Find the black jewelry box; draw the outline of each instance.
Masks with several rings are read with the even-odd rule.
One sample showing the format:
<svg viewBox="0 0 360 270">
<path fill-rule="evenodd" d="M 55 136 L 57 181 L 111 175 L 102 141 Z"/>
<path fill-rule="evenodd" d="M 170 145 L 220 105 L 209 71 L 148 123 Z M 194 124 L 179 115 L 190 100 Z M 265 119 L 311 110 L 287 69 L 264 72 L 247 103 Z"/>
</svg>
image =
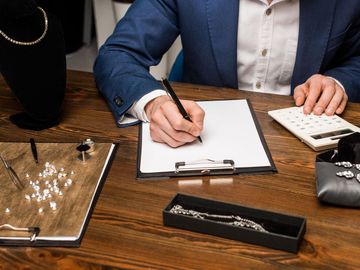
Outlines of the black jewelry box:
<svg viewBox="0 0 360 270">
<path fill-rule="evenodd" d="M 163 221 L 164 225 L 217 236 L 240 241 L 264 246 L 295 253 L 298 251 L 301 241 L 306 230 L 306 218 L 293 216 L 232 204 L 181 194 L 177 194 L 163 211 Z M 266 232 L 259 231 L 252 228 L 230 225 L 229 222 L 220 222 L 208 216 L 215 217 L 237 217 L 250 222 L 253 224 L 257 224 L 264 228 Z M 174 206 L 179 205 L 184 209 L 193 210 L 192 214 L 201 214 L 201 218 L 183 214 L 174 213 Z"/>
</svg>

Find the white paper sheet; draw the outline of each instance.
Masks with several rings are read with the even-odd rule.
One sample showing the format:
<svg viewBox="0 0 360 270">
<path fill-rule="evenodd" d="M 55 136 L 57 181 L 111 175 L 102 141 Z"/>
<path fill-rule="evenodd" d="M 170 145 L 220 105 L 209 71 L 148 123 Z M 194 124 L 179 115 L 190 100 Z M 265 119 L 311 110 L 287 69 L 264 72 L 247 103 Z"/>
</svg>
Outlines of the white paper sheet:
<svg viewBox="0 0 360 270">
<path fill-rule="evenodd" d="M 150 138 L 149 123 L 142 123 L 142 144 L 140 166 L 141 173 L 153 173 L 175 171 L 175 162 L 191 162 L 196 160 L 205 159 L 221 160 L 228 159 L 233 160 L 236 168 L 247 167 L 255 167 L 272 166 L 262 143 L 251 113 L 250 109 L 246 100 L 222 100 L 220 101 L 202 101 L 197 103 L 205 110 L 205 116 L 204 129 L 201 135 L 203 143 L 198 141 L 176 148 L 172 148 L 164 144 L 155 142 Z"/>
</svg>

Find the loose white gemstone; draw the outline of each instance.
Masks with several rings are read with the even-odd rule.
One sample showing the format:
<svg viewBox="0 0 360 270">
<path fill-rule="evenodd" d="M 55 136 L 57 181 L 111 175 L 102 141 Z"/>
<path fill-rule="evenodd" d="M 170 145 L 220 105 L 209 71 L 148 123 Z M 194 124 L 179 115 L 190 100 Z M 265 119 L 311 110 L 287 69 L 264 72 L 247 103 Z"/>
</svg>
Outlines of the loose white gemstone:
<svg viewBox="0 0 360 270">
<path fill-rule="evenodd" d="M 8 208 L 6 208 L 5 211 L 5 213 L 10 213 L 10 209 Z"/>
<path fill-rule="evenodd" d="M 27 200 L 31 200 L 31 199 L 30 195 L 26 194 L 25 195 L 25 199 Z"/>
<path fill-rule="evenodd" d="M 27 173 L 26 172 L 26 177 L 29 178 L 29 174 Z"/>
<path fill-rule="evenodd" d="M 50 204 L 50 207 L 53 208 L 51 209 L 55 211 L 57 209 L 57 205 L 55 201 L 52 201 L 48 204 Z"/>
<path fill-rule="evenodd" d="M 44 209 L 42 207 L 38 209 L 39 214 L 40 213 L 43 213 Z"/>
</svg>

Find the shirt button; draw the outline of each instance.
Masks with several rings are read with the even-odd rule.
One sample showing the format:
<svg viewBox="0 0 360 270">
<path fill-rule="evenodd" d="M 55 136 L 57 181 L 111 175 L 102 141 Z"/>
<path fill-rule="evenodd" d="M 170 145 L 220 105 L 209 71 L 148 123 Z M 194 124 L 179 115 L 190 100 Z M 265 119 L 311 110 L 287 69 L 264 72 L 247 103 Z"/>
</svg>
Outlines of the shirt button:
<svg viewBox="0 0 360 270">
<path fill-rule="evenodd" d="M 118 96 L 115 96 L 115 98 L 113 100 L 118 107 L 122 106 L 124 102 L 123 103 L 123 99 Z"/>
<path fill-rule="evenodd" d="M 257 83 L 256 81 L 256 85 L 255 85 L 257 89 L 260 89 L 261 87 L 261 82 L 258 81 Z"/>
<path fill-rule="evenodd" d="M 272 13 L 272 8 L 271 10 L 270 8 L 266 10 L 265 14 L 268 16 Z"/>
<path fill-rule="evenodd" d="M 261 55 L 265 57 L 267 54 L 268 50 L 267 49 L 263 49 L 261 53 Z"/>
</svg>

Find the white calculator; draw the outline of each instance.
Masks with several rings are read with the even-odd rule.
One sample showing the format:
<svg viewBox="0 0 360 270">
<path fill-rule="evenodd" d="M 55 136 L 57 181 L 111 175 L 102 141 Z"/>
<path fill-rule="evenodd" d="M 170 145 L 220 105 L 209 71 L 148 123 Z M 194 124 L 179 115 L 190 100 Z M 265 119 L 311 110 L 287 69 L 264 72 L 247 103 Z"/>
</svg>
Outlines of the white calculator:
<svg viewBox="0 0 360 270">
<path fill-rule="evenodd" d="M 274 119 L 286 128 L 306 144 L 316 151 L 319 151 L 332 148 L 336 148 L 338 142 L 341 137 L 348 135 L 354 132 L 360 132 L 360 128 L 346 121 L 337 115 L 329 116 L 323 114 L 319 116 L 313 114 L 305 115 L 303 112 L 303 107 L 290 107 L 287 108 L 269 111 L 268 114 Z"/>
</svg>

